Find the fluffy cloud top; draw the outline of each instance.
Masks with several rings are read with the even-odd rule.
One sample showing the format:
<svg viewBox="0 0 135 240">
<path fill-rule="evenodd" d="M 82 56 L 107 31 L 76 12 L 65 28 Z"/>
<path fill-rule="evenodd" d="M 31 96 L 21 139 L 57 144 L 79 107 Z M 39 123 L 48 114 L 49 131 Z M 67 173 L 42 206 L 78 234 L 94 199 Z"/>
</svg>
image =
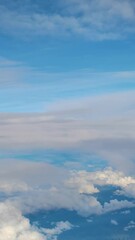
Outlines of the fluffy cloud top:
<svg viewBox="0 0 135 240">
<path fill-rule="evenodd" d="M 60 209 L 62 208 L 70 210 L 75 210 L 79 214 L 84 216 L 88 216 L 92 214 L 100 214 L 108 212 L 117 210 L 117 209 L 134 207 L 134 203 L 127 201 L 118 201 L 117 199 L 106 202 L 102 205 L 93 194 L 99 191 L 98 186 L 110 185 L 119 186 L 124 192 L 127 187 L 135 181 L 133 177 L 127 177 L 123 174 L 117 171 L 113 171 L 112 169 L 107 169 L 103 171 L 91 172 L 82 171 L 74 172 L 66 170 L 62 168 L 55 167 L 48 164 L 43 163 L 39 163 L 21 162 L 11 161 L 11 165 L 6 163 L 1 164 L 2 168 L 0 180 L 0 190 L 4 193 L 6 198 L 15 206 L 25 213 L 32 212 L 41 209 L 51 210 L 52 209 Z M 6 179 L 3 185 L 4 178 Z"/>
<path fill-rule="evenodd" d="M 130 176 L 125 176 L 122 172 L 116 171 L 114 171 L 110 168 L 108 168 L 102 171 L 91 172 L 83 171 L 71 171 L 71 176 L 67 183 L 70 187 L 74 188 L 74 187 L 79 189 L 77 190 L 81 193 L 88 193 L 90 194 L 98 192 L 98 186 L 110 185 L 115 186 L 121 187 L 128 195 L 128 191 L 133 193 L 134 191 L 135 182 L 135 178 L 134 178 Z"/>
<path fill-rule="evenodd" d="M 27 218 L 23 216 L 19 209 L 16 208 L 8 202 L 2 202 L 4 203 L 0 203 L 0 240 L 49 240 L 56 240 L 58 235 L 62 233 L 64 231 L 70 230 L 73 226 L 72 224 L 67 221 L 65 222 L 58 222 L 54 228 L 38 228 L 34 225 L 32 226 Z"/>
<path fill-rule="evenodd" d="M 22 216 L 21 212 L 10 204 L 6 203 L 0 203 L 0 240 L 27 240 L 25 239 L 34 240 L 46 240 L 47 238 L 43 236 L 40 232 L 30 225 L 30 224 L 29 220 Z"/>
<path fill-rule="evenodd" d="M 40 210 L 66 209 L 68 210 L 75 211 L 82 216 L 87 217 L 93 214 L 99 215 L 114 211 L 135 207 L 134 201 L 112 199 L 112 200 L 102 203 L 92 194 L 99 191 L 98 186 L 113 185 L 120 187 L 124 191 L 130 184 L 134 184 L 134 178 L 125 176 L 125 175 L 117 171 L 113 171 L 112 169 L 106 169 L 103 171 L 92 172 L 80 171 L 71 172 L 62 168 L 55 167 L 48 164 L 43 163 L 16 161 L 10 161 L 9 164 L 1 162 L 2 169 L 0 171 L 0 193 L 4 194 L 0 203 L 0 240 L 24 240 L 28 239 L 33 240 L 56 240 L 58 235 L 64 231 L 69 230 L 74 226 L 68 222 L 58 222 L 52 229 L 44 228 L 39 228 L 35 226 L 32 226 L 27 218 L 23 216 L 26 213 L 31 213 Z M 128 226 L 125 231 L 132 227 Z M 113 221 L 112 224 L 117 225 Z"/>
</svg>

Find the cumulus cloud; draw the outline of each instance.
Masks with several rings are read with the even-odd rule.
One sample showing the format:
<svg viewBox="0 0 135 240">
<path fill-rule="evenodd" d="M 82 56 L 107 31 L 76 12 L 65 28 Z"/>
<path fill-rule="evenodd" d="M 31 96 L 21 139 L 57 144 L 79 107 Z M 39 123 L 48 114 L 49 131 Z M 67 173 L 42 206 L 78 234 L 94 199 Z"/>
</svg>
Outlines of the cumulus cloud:
<svg viewBox="0 0 135 240">
<path fill-rule="evenodd" d="M 133 183 L 130 184 L 126 186 L 120 190 L 119 190 L 115 193 L 122 194 L 123 194 L 129 197 L 134 198 L 135 198 L 135 184 Z"/>
<path fill-rule="evenodd" d="M 130 192 L 131 185 L 132 187 L 135 183 L 135 178 L 134 178 L 130 176 L 125 176 L 124 173 L 117 171 L 112 170 L 112 168 L 107 168 L 101 171 L 87 172 L 89 171 L 71 171 L 71 176 L 67 183 L 69 186 L 78 188 L 79 192 L 88 193 L 95 193 L 99 191 L 98 188 L 98 186 L 102 186 L 107 185 L 117 186 L 126 191 L 127 188 Z M 134 188 L 132 188 L 132 191 L 134 191 Z"/>
<path fill-rule="evenodd" d="M 55 224 L 57 225 L 53 228 L 38 228 L 35 226 L 30 224 L 28 218 L 24 217 L 20 211 L 20 210 L 14 207 L 11 203 L 7 202 L 1 202 L 0 205 L 0 240 L 27 240 L 25 239 L 34 240 L 56 240 L 58 235 L 65 231 L 69 230 L 74 227 L 73 226 L 70 222 L 67 221 L 65 222 L 62 221 Z"/>
<path fill-rule="evenodd" d="M 129 208 L 135 207 L 135 204 L 129 201 L 125 200 L 118 201 L 117 199 L 113 199 L 115 200 L 111 200 L 109 203 L 107 202 L 104 203 L 104 207 L 103 212 L 105 213 L 113 211 L 116 211 L 120 209 Z"/>
<path fill-rule="evenodd" d="M 18 161 L 10 161 L 8 162 L 1 162 L 1 172 L 0 183 L 1 187 L 5 178 L 5 185 L 0 189 L 3 193 L 7 194 L 7 197 L 11 200 L 14 205 L 26 213 L 35 211 L 43 208 L 47 210 L 64 208 L 70 210 L 75 210 L 80 214 L 85 216 L 93 213 L 97 213 L 101 212 L 101 205 L 94 196 L 88 196 L 84 194 L 80 194 L 77 188 L 68 187 L 66 183 L 68 178 L 70 177 L 70 172 L 62 168 L 60 168 L 43 163 L 37 163 Z M 16 185 L 13 185 L 13 182 L 16 183 Z M 23 185 L 25 181 L 25 186 Z"/>
<path fill-rule="evenodd" d="M 0 191 L 5 194 L 5 198 L 12 203 L 15 207 L 19 209 L 24 213 L 29 213 L 37 211 L 41 209 L 49 210 L 56 209 L 65 209 L 75 211 L 79 214 L 83 216 L 88 216 L 92 214 L 103 214 L 111 211 L 115 211 L 119 209 L 130 208 L 135 206 L 134 203 L 126 200 L 120 201 L 116 199 L 101 204 L 93 194 L 99 192 L 98 186 L 110 185 L 114 185 L 123 188 L 135 180 L 129 177 L 125 177 L 122 173 L 117 172 L 113 172 L 111 169 L 99 172 L 89 172 L 83 171 L 73 172 L 66 170 L 62 168 L 55 167 L 48 164 L 42 163 L 23 162 L 21 161 L 12 161 L 8 163 L 1 163 L 2 169 L 0 172 Z M 4 177 L 8 184 L 3 183 Z M 109 177 L 112 175 L 112 178 Z"/>
<path fill-rule="evenodd" d="M 21 194 L 21 195 L 10 198 L 13 204 L 20 209 L 25 213 L 31 213 L 37 211 L 41 209 L 49 210 L 60 209 L 66 209 L 70 211 L 75 211 L 80 215 L 84 216 L 88 216 L 92 214 L 101 214 L 102 212 L 102 206 L 98 200 L 93 196 L 88 196 L 83 194 L 79 194 L 76 190 L 73 191 L 67 188 L 63 188 L 60 185 L 58 189 L 54 188 L 48 189 L 40 189 L 36 190 L 34 189 L 26 194 Z"/>
<path fill-rule="evenodd" d="M 1 161 L 0 178 L 0 196 L 1 200 L 0 205 L 0 240 L 24 240 L 29 238 L 31 240 L 56 240 L 58 235 L 64 231 L 72 229 L 73 225 L 67 221 L 63 223 L 63 221 L 56 223 L 54 227 L 50 228 L 39 228 L 30 224 L 29 220 L 23 215 L 40 210 L 66 209 L 71 211 L 75 211 L 83 217 L 88 217 L 94 214 L 99 215 L 123 209 L 127 210 L 135 207 L 134 201 L 122 200 L 115 199 L 102 203 L 92 194 L 98 193 L 98 187 L 106 185 L 114 185 L 122 188 L 123 189 L 129 185 L 134 181 L 134 178 L 123 176 L 125 175 L 111 169 L 106 169 L 103 171 L 90 172 L 82 171 L 74 171 L 74 172 L 58 167 L 52 166 L 48 164 L 37 162 L 17 161 L 12 160 L 4 162 Z M 129 225 L 125 230 L 126 231 L 132 227 L 134 227 Z M 110 223 L 116 225 L 113 219 Z M 99 191 L 103 191 L 101 187 Z"/>
<path fill-rule="evenodd" d="M 47 238 L 40 233 L 40 231 L 33 226 L 31 226 L 29 220 L 26 218 L 22 216 L 21 212 L 10 204 L 8 203 L 0 203 L 0 240 L 23 240 L 27 239 L 32 240 L 46 240 Z"/>
</svg>

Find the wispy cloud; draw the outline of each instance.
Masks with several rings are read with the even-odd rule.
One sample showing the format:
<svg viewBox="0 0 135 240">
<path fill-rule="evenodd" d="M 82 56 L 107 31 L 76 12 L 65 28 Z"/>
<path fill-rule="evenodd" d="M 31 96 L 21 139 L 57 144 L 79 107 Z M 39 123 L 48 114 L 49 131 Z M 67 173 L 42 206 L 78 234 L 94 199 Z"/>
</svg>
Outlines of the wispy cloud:
<svg viewBox="0 0 135 240">
<path fill-rule="evenodd" d="M 78 0 L 62 1 L 59 0 L 54 3 L 52 0 L 50 5 L 32 2 L 25 4 L 25 1 L 23 5 L 19 4 L 14 5 L 14 11 L 11 4 L 7 5 L 8 4 L 1 4 L 0 11 L 0 27 L 2 31 L 8 33 L 12 34 L 29 35 L 68 35 L 72 34 L 84 36 L 92 40 L 115 39 L 123 37 L 134 31 L 134 26 L 135 16 L 134 5 L 133 1 L 128 0 L 120 1 L 122 0 L 116 1 L 117 0 L 109 1 L 102 0 L 90 1 L 86 0 L 82 2 L 83 1 Z"/>
<path fill-rule="evenodd" d="M 131 71 L 126 71 L 100 72 L 87 68 L 77 69 L 73 71 L 57 71 L 40 70 L 37 68 L 32 67 L 27 65 L 23 62 L 15 61 L 9 58 L 4 58 L 0 55 L 0 85 L 2 86 L 7 85 L 12 86 L 13 83 L 16 83 L 17 88 L 20 84 L 26 85 L 30 87 L 40 85 L 50 88 L 52 92 L 52 85 L 58 90 L 63 90 L 68 91 L 70 90 L 75 91 L 79 90 L 83 91 L 87 88 L 89 89 L 92 88 L 93 92 L 95 88 L 99 89 L 100 88 L 105 88 L 109 87 L 110 89 L 118 87 L 120 85 L 122 89 L 123 84 L 124 84 L 130 87 L 135 87 L 135 73 L 134 69 Z M 60 88 L 56 88 L 57 85 Z"/>
</svg>

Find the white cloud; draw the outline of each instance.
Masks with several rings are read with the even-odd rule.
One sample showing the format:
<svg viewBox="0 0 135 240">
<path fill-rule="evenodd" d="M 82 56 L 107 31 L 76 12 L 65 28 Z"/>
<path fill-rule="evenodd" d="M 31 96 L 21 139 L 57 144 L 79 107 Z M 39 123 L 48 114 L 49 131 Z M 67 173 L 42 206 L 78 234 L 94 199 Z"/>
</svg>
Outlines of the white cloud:
<svg viewBox="0 0 135 240">
<path fill-rule="evenodd" d="M 94 221 L 91 219 L 87 219 L 88 224 L 89 223 L 92 223 Z"/>
<path fill-rule="evenodd" d="M 88 177 L 83 176 L 83 173 L 85 172 L 73 172 L 71 176 L 73 176 L 68 180 L 67 185 L 68 186 L 72 188 L 72 189 L 76 188 L 74 189 L 78 189 L 79 193 L 91 194 L 99 192 L 99 191 L 96 186 L 95 188 L 91 180 L 90 181 L 86 178 Z"/>
<path fill-rule="evenodd" d="M 100 203 L 95 196 L 93 196 L 95 186 L 99 185 L 102 186 L 110 184 L 124 188 L 128 186 L 134 179 L 129 177 L 125 177 L 122 173 L 116 172 L 111 169 L 103 171 L 89 172 L 83 171 L 75 172 L 71 172 L 62 168 L 55 167 L 48 164 L 36 162 L 29 162 L 9 160 L 5 162 L 1 161 L 0 178 L 0 191 L 5 194 L 3 202 L 0 202 L 0 240 L 24 240 L 28 239 L 33 240 L 56 240 L 58 235 L 64 231 L 72 229 L 73 225 L 67 221 L 63 223 L 63 221 L 56 223 L 54 227 L 50 228 L 39 228 L 31 224 L 27 218 L 23 216 L 26 213 L 32 213 L 39 210 L 68 209 L 66 210 L 75 211 L 79 214 L 85 217 L 91 216 L 93 214 L 99 215 L 122 209 L 127 209 L 135 207 L 135 205 L 132 201 L 112 199 L 108 202 Z M 124 228 L 126 232 L 135 225 L 131 223 L 131 224 Z M 116 225 L 113 219 L 110 223 Z M 91 222 L 91 218 L 87 221 Z M 90 187 L 92 183 L 93 188 Z M 6 181 L 9 184 L 5 184 Z"/>
<path fill-rule="evenodd" d="M 40 233 L 40 231 L 33 226 L 31 226 L 29 221 L 27 218 L 23 217 L 20 211 L 12 206 L 11 204 L 7 203 L 0 203 L 0 240 L 27 240 L 25 239 L 34 240 L 46 240 L 47 238 Z"/>
<path fill-rule="evenodd" d="M 83 194 L 79 194 L 76 190 L 72 191 L 70 189 L 59 186 L 59 189 L 52 188 L 50 189 L 43 189 L 33 190 L 33 191 L 26 194 L 21 194 L 20 196 L 14 197 L 11 198 L 12 203 L 18 208 L 22 210 L 25 213 L 29 213 L 34 212 L 41 209 L 49 210 L 60 209 L 66 209 L 71 211 L 75 211 L 80 215 L 84 216 L 88 216 L 92 214 L 101 214 L 102 212 L 102 206 L 98 200 L 93 196 L 87 196 Z"/>
<path fill-rule="evenodd" d="M 118 222 L 116 220 L 112 219 L 111 220 L 111 224 L 115 225 L 116 227 L 118 224 Z"/>
<path fill-rule="evenodd" d="M 134 221 L 130 221 L 126 227 L 125 226 L 124 231 L 128 231 L 134 229 L 135 227 L 135 222 Z"/>
<path fill-rule="evenodd" d="M 125 210 L 121 212 L 121 213 L 126 215 L 131 213 L 131 211 L 129 210 Z"/>
<path fill-rule="evenodd" d="M 28 240 L 26 239 L 33 240 L 56 240 L 58 235 L 65 231 L 69 230 L 73 228 L 73 226 L 70 222 L 66 221 L 57 222 L 55 227 L 53 228 L 38 228 L 35 226 L 30 224 L 29 220 L 25 217 L 23 216 L 21 212 L 10 203 L 8 202 L 1 202 L 0 205 L 0 240 Z"/>
<path fill-rule="evenodd" d="M 75 210 L 80 214 L 85 216 L 93 213 L 97 213 L 101 212 L 102 207 L 95 197 L 85 195 L 80 193 L 76 187 L 74 189 L 66 184 L 67 180 L 70 176 L 70 172 L 62 168 L 59 168 L 43 163 L 16 161 L 9 161 L 1 162 L 0 178 L 1 192 L 8 194 L 7 197 L 11 200 L 14 205 L 26 213 L 35 211 L 42 208 L 47 210 L 64 208 L 70 210 Z M 7 183 L 2 187 L 3 182 Z M 24 189 L 24 182 L 26 187 Z M 18 190 L 17 194 L 14 193 Z"/>
<path fill-rule="evenodd" d="M 68 180 L 67 185 L 71 186 L 73 188 L 78 188 L 78 191 L 82 193 L 94 193 L 99 191 L 98 188 L 98 186 L 111 185 L 120 187 L 124 190 L 129 189 L 131 188 L 133 192 L 134 190 L 135 189 L 130 186 L 133 186 L 135 183 L 135 178 L 134 178 L 130 176 L 126 176 L 121 172 L 112 170 L 111 168 L 107 168 L 101 171 L 87 172 L 89 171 L 71 171 L 71 178 Z"/>
<path fill-rule="evenodd" d="M 107 168 L 101 171 L 88 172 L 86 171 L 75 171 L 77 170 L 71 171 L 71 176 L 68 180 L 66 185 L 71 186 L 71 188 L 77 188 L 80 193 L 87 193 L 91 194 L 95 193 L 99 191 L 99 186 L 111 185 L 113 186 L 120 187 L 120 189 L 116 190 L 115 193 L 117 195 L 124 195 L 128 197 L 135 198 L 135 178 L 130 176 L 125 176 L 123 172 L 117 171 L 115 171 L 111 168 Z"/>
<path fill-rule="evenodd" d="M 135 204 L 129 201 L 125 200 L 118 201 L 117 199 L 113 199 L 115 200 L 111 200 L 110 202 L 105 202 L 104 205 L 103 212 L 105 213 L 113 211 L 115 211 L 126 208 L 131 208 L 135 207 Z"/>
<path fill-rule="evenodd" d="M 133 198 L 135 198 L 135 183 L 132 183 L 126 186 L 120 190 L 119 189 L 118 194 L 126 195 L 127 196 Z"/>
<path fill-rule="evenodd" d="M 99 191 L 98 186 L 110 185 L 114 185 L 122 188 L 123 189 L 135 180 L 129 177 L 125 177 L 122 173 L 116 172 L 110 169 L 103 171 L 92 172 L 80 171 L 71 172 L 62 168 L 55 167 L 48 164 L 42 163 L 17 161 L 13 161 L 9 160 L 12 162 L 1 162 L 0 179 L 1 192 L 6 193 L 5 198 L 12 203 L 15 207 L 19 209 L 24 213 L 29 213 L 34 212 L 41 209 L 49 210 L 56 209 L 61 209 L 74 210 L 79 214 L 83 216 L 89 216 L 92 214 L 102 214 L 124 208 L 130 208 L 135 206 L 133 202 L 127 201 L 119 201 L 116 199 L 106 202 L 102 205 L 93 194 Z M 3 183 L 5 178 L 8 184 Z"/>
<path fill-rule="evenodd" d="M 61 221 L 62 222 L 57 222 L 55 227 L 51 229 L 49 227 L 49 229 L 47 228 L 43 228 L 42 231 L 47 237 L 47 239 L 52 239 L 52 237 L 55 237 L 60 234 L 64 232 L 65 231 L 70 230 L 74 227 L 73 226 L 70 222 L 66 221 L 65 222 Z"/>
</svg>

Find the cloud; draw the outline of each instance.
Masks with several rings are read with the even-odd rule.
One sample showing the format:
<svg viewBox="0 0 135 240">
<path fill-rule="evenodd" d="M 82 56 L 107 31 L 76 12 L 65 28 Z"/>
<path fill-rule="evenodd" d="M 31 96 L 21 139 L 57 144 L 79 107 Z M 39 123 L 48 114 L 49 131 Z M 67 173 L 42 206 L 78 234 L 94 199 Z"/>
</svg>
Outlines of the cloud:
<svg viewBox="0 0 135 240">
<path fill-rule="evenodd" d="M 116 220 L 112 219 L 111 220 L 111 224 L 115 225 L 116 227 L 118 224 L 118 222 Z"/>
<path fill-rule="evenodd" d="M 56 240 L 58 235 L 64 232 L 73 228 L 73 226 L 70 222 L 66 221 L 57 222 L 55 227 L 53 228 L 38 228 L 35 226 L 30 224 L 30 221 L 25 217 L 22 214 L 19 210 L 9 203 L 5 202 L 1 203 L 0 204 L 0 217 L 1 215 L 0 222 L 0 240 L 23 240 L 27 239 L 32 240 Z"/>
<path fill-rule="evenodd" d="M 79 99 L 75 101 L 65 102 L 63 106 L 58 103 L 56 107 L 50 108 L 47 113 L 27 114 L 0 114 L 0 148 L 2 151 L 10 150 L 29 149 L 27 150 L 38 149 L 70 149 L 88 153 L 99 157 L 107 161 L 111 166 L 123 171 L 128 172 L 134 171 L 135 166 L 134 163 L 134 144 L 135 140 L 134 136 L 135 114 L 134 110 L 135 98 L 134 90 L 121 93 L 103 94 L 104 95 L 90 97 L 85 99 Z"/>
<path fill-rule="evenodd" d="M 111 200 L 108 204 L 108 202 L 105 202 L 104 205 L 103 212 L 105 213 L 113 211 L 115 211 L 126 208 L 131 208 L 135 207 L 135 204 L 127 200 L 123 200 L 119 201 L 117 199 L 113 199 L 115 200 Z"/>
<path fill-rule="evenodd" d="M 14 192 L 14 193 L 18 192 L 22 192 L 25 191 L 23 192 L 30 190 L 30 186 L 29 188 L 28 186 L 25 182 L 21 182 L 11 181 L 9 182 L 5 180 L 6 181 L 0 181 L 0 192 L 5 192 L 3 193 L 9 194 Z"/>
<path fill-rule="evenodd" d="M 61 92 L 66 91 L 88 90 L 92 89 L 92 93 L 96 88 L 103 88 L 103 90 L 117 87 L 119 85 L 123 88 L 123 84 L 127 85 L 132 89 L 133 86 L 135 86 L 134 82 L 135 76 L 135 70 L 129 71 L 123 71 L 103 72 L 99 72 L 95 69 L 93 70 L 88 68 L 76 69 L 72 71 L 63 72 L 55 71 L 54 68 L 52 72 L 47 69 L 42 71 L 38 69 L 33 68 L 32 66 L 28 66 L 25 62 L 21 61 L 15 61 L 14 58 L 6 58 L 0 55 L 0 85 L 2 86 L 9 87 L 16 86 L 16 88 L 23 87 L 32 87 L 39 85 L 39 82 L 42 87 L 46 87 L 45 89 L 53 91 L 54 85 L 57 91 L 61 90 Z M 53 82 L 53 88 L 51 87 Z M 59 88 L 57 87 L 59 84 Z M 62 101 L 61 104 L 62 106 Z"/>
<path fill-rule="evenodd" d="M 88 196 L 83 194 L 79 194 L 76 190 L 73 191 L 67 188 L 63 188 L 63 186 L 59 186 L 59 188 L 51 187 L 53 188 L 48 189 L 44 189 L 40 188 L 36 190 L 37 189 L 34 189 L 26 194 L 21 194 L 17 196 L 11 197 L 10 200 L 11 200 L 13 205 L 22 210 L 23 213 L 31 213 L 37 211 L 41 209 L 47 210 L 62 209 L 66 209 L 70 211 L 76 211 L 79 215 L 84 216 L 88 216 L 92 214 L 101 214 L 102 212 L 102 207 L 99 201 L 93 196 Z M 34 201 L 32 200 L 35 199 Z"/>
<path fill-rule="evenodd" d="M 44 209 L 48 210 L 65 208 L 63 209 L 74 210 L 83 216 L 87 215 L 100 212 L 102 207 L 95 197 L 82 194 L 76 188 L 72 189 L 66 185 L 67 180 L 70 176 L 70 172 L 62 168 L 58 168 L 44 163 L 37 163 L 18 161 L 1 162 L 1 172 L 0 183 L 1 187 L 4 181 L 6 183 L 0 189 L 2 193 L 6 194 L 5 198 L 12 202 L 13 205 L 22 210 L 23 213 L 29 213 L 37 210 Z M 23 187 L 25 182 L 25 188 Z"/>
<path fill-rule="evenodd" d="M 119 194 L 127 196 L 133 198 L 135 198 L 135 184 L 133 183 L 130 184 L 126 186 L 121 190 L 117 191 L 118 193 Z"/>
<path fill-rule="evenodd" d="M 54 3 L 52 0 L 50 5 L 41 3 L 35 4 L 32 2 L 25 1 L 23 5 L 19 3 L 20 4 L 10 4 L 6 2 L 5 4 L 1 4 L 0 9 L 0 25 L 1 31 L 5 32 L 9 34 L 15 34 L 26 35 L 68 35 L 80 35 L 88 38 L 92 40 L 117 39 L 134 32 L 134 26 L 135 16 L 134 5 L 133 1 L 128 0 L 120 1 L 122 0 L 116 1 L 117 0 L 109 1 L 102 0 L 90 1 L 87 0 L 83 1 L 77 0 L 63 1 L 59 0 Z"/>
<path fill-rule="evenodd" d="M 126 227 L 125 226 L 124 231 L 128 231 L 134 229 L 135 227 L 135 222 L 134 221 L 130 221 Z"/>
<path fill-rule="evenodd" d="M 90 189 L 89 188 L 89 193 L 99 192 L 98 191 L 98 185 L 99 186 L 109 185 L 113 186 L 117 186 L 126 189 L 124 188 L 131 186 L 129 185 L 135 184 L 135 178 L 129 176 L 125 176 L 122 172 L 112 170 L 111 168 L 108 168 L 101 171 L 87 172 L 89 171 L 71 171 L 71 177 L 69 181 L 68 182 L 69 185 L 78 187 L 80 192 L 80 190 L 83 185 L 84 189 L 84 194 L 85 192 L 85 187 L 86 189 L 86 194 L 87 192 L 87 185 Z M 96 185 L 97 187 L 96 189 L 93 189 L 94 185 Z M 91 185 L 92 183 L 92 187 L 91 189 Z"/>
<path fill-rule="evenodd" d="M 48 239 L 39 232 L 35 227 L 30 225 L 30 223 L 28 219 L 22 216 L 21 212 L 10 204 L 6 203 L 0 203 L 0 240 L 22 240 L 26 239 L 33 240 L 46 240 Z"/>
<path fill-rule="evenodd" d="M 44 163 L 20 162 L 13 161 L 9 160 L 12 162 L 6 163 L 1 163 L 2 169 L 0 172 L 0 185 L 2 186 L 4 178 L 8 184 L 1 187 L 1 193 L 5 193 L 4 198 L 23 213 L 31 213 L 37 211 L 41 209 L 49 210 L 58 209 L 66 209 L 71 211 L 75 211 L 79 214 L 86 217 L 95 214 L 104 214 L 108 212 L 113 211 L 124 208 L 131 208 L 135 206 L 133 202 L 125 200 L 119 201 L 116 199 L 101 204 L 93 194 L 98 191 L 98 186 L 110 185 L 114 185 L 120 187 L 126 186 L 134 180 L 129 177 L 125 177 L 121 173 L 108 170 L 108 171 L 90 173 L 86 172 L 75 172 L 74 175 L 69 171 L 62 168 L 58 168 Z M 13 181 L 16 182 L 16 186 L 11 185 Z M 110 174 L 113 175 L 111 180 L 109 181 Z M 25 188 L 23 187 L 25 182 Z"/>
<path fill-rule="evenodd" d="M 101 171 L 88 172 L 86 171 L 71 171 L 71 176 L 68 180 L 66 184 L 72 188 L 77 188 L 80 193 L 84 193 L 88 194 L 98 193 L 99 191 L 99 187 L 108 185 L 109 186 L 115 186 L 121 188 L 118 190 L 116 190 L 115 194 L 120 195 L 124 195 L 130 198 L 135 198 L 135 178 L 130 176 L 126 176 L 121 172 L 112 170 L 111 168 L 108 168 Z"/>
<path fill-rule="evenodd" d="M 65 231 L 70 230 L 74 227 L 70 222 L 66 221 L 56 222 L 52 228 L 40 228 L 35 225 L 30 224 L 29 218 L 28 220 L 25 214 L 36 212 L 39 210 L 43 210 L 66 209 L 71 211 L 75 211 L 83 217 L 88 217 L 92 215 L 99 215 L 123 209 L 135 208 L 135 205 L 133 201 L 113 199 L 108 202 L 104 198 L 104 203 L 101 203 L 94 194 L 93 189 L 99 186 L 109 185 L 113 185 L 123 188 L 127 187 L 134 179 L 130 177 L 126 177 L 121 173 L 109 169 L 104 171 L 88 172 L 75 172 L 73 173 L 60 167 L 56 167 L 45 163 L 9 160 L 5 162 L 1 161 L 0 178 L 0 222 L 0 240 L 22 240 L 26 239 L 35 240 L 56 240 L 58 235 Z M 126 232 L 135 225 L 131 223 L 125 229 Z M 116 221 L 112 219 L 110 223 L 117 225 Z M 110 175 L 112 179 L 108 179 Z M 102 188 L 100 188 L 101 194 L 102 192 Z M 91 188 L 92 184 L 93 188 Z"/>
<path fill-rule="evenodd" d="M 125 214 L 126 215 L 131 213 L 131 211 L 129 210 L 125 210 L 121 212 L 121 214 Z"/>
<path fill-rule="evenodd" d="M 73 226 L 70 222 L 66 221 L 65 222 L 61 221 L 62 222 L 57 222 L 55 227 L 51 229 L 45 228 L 42 229 L 42 232 L 45 233 L 48 238 L 49 239 L 53 237 L 51 236 L 56 236 L 64 232 L 65 231 L 70 230 L 74 227 Z"/>
</svg>

